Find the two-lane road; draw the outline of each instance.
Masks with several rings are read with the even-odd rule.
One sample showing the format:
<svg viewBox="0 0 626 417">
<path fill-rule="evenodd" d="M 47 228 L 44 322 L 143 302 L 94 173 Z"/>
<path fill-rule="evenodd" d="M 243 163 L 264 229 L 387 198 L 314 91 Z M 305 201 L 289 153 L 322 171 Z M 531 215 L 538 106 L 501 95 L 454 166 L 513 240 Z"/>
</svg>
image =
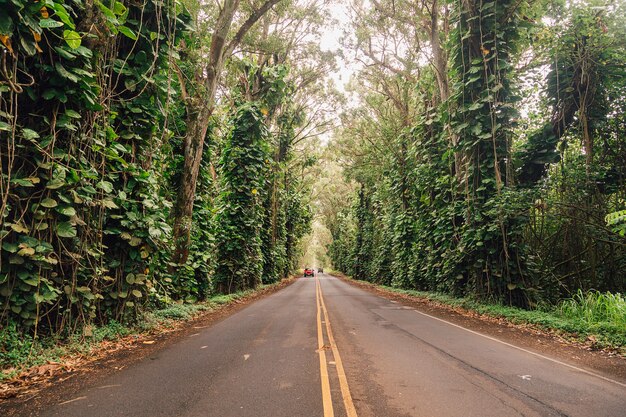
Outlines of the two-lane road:
<svg viewBox="0 0 626 417">
<path fill-rule="evenodd" d="M 318 278 L 303 278 L 275 294 L 254 303 L 214 325 L 128 368 L 116 373 L 46 409 L 41 415 L 86 417 L 127 416 L 217 416 L 284 417 L 347 416 L 498 416 L 605 416 L 626 417 L 626 383 L 563 363 L 457 326 L 369 293 L 322 273 Z M 32 413 L 24 409 L 24 416 Z"/>
</svg>

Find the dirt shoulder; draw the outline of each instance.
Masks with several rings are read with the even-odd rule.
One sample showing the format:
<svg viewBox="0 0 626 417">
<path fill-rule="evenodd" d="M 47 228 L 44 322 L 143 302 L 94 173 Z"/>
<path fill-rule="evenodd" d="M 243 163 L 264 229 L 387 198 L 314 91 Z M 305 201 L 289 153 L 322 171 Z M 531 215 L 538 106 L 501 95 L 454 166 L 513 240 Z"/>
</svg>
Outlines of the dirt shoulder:
<svg viewBox="0 0 626 417">
<path fill-rule="evenodd" d="M 354 280 L 339 274 L 332 275 L 352 285 L 385 298 L 414 308 L 419 311 L 450 322 L 471 330 L 490 336 L 522 348 L 557 359 L 569 364 L 598 373 L 610 378 L 626 383 L 626 357 L 612 351 L 595 349 L 589 344 L 579 342 L 565 334 L 549 331 L 529 324 L 517 324 L 505 319 L 482 314 L 459 307 L 454 307 L 423 298 L 402 294 L 387 290 L 371 283 Z"/>
<path fill-rule="evenodd" d="M 177 321 L 166 327 L 158 327 L 146 333 L 126 336 L 114 341 L 104 341 L 91 351 L 89 356 L 83 355 L 75 355 L 64 357 L 61 361 L 35 367 L 24 372 L 10 380 L 0 383 L 0 415 L 8 417 L 22 413 L 24 404 L 28 403 L 28 410 L 34 415 L 48 404 L 54 404 L 67 392 L 77 391 L 103 377 L 119 371 L 144 358 L 149 357 L 187 337 L 228 317 L 255 301 L 281 290 L 295 281 L 293 277 L 274 285 L 263 288 L 251 294 L 210 310 L 200 312 L 197 316 L 185 321 Z"/>
</svg>

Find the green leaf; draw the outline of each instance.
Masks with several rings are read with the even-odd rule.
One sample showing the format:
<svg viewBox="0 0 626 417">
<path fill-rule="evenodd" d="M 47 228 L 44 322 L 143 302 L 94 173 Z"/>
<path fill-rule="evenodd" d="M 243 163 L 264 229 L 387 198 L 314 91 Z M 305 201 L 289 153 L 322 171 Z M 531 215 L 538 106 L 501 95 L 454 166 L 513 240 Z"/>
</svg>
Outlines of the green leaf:
<svg viewBox="0 0 626 417">
<path fill-rule="evenodd" d="M 47 100 L 50 100 L 56 97 L 57 93 L 55 89 L 48 89 L 43 92 L 42 97 Z"/>
<path fill-rule="evenodd" d="M 158 228 L 151 226 L 149 228 L 149 235 L 153 238 L 157 239 L 161 237 L 162 233 L 162 231 Z"/>
<path fill-rule="evenodd" d="M 60 75 L 65 78 L 69 80 L 74 82 L 78 82 L 79 81 L 79 77 L 74 74 L 73 74 L 66 69 L 61 63 L 58 62 L 55 64 L 55 68 Z"/>
<path fill-rule="evenodd" d="M 90 185 L 82 186 L 80 190 L 88 194 L 96 194 L 97 192 L 95 188 Z"/>
<path fill-rule="evenodd" d="M 110 209 L 118 209 L 119 207 L 112 199 L 108 199 L 108 198 L 101 201 L 102 206 L 103 206 Z"/>
<path fill-rule="evenodd" d="M 97 2 L 97 6 L 98 6 L 108 22 L 115 26 L 119 25 L 119 22 L 117 18 L 114 13 L 110 9 L 100 2 Z"/>
<path fill-rule="evenodd" d="M 81 117 L 81 115 L 77 112 L 73 110 L 69 109 L 68 108 L 65 112 L 65 115 L 71 118 L 80 119 Z"/>
<path fill-rule="evenodd" d="M 70 60 L 73 60 L 78 56 L 70 52 L 64 47 L 55 46 L 54 48 L 57 53 L 63 58 Z"/>
<path fill-rule="evenodd" d="M 13 21 L 10 16 L 6 13 L 2 13 L 0 16 L 0 34 L 9 36 L 12 34 L 14 27 Z M 2 7 L 6 7 L 8 6 L 4 6 Z"/>
<path fill-rule="evenodd" d="M 57 208 L 57 212 L 67 216 L 75 216 L 76 214 L 76 212 L 74 208 L 70 206 L 65 206 Z"/>
<path fill-rule="evenodd" d="M 46 198 L 41 201 L 40 205 L 46 208 L 53 208 L 57 206 L 58 205 L 57 201 L 51 198 Z"/>
<path fill-rule="evenodd" d="M 23 134 L 25 139 L 29 140 L 33 140 L 38 138 L 40 137 L 38 133 L 32 129 L 24 128 L 22 131 Z"/>
<path fill-rule="evenodd" d="M 67 44 L 70 48 L 75 49 L 79 48 L 81 45 L 82 40 L 80 34 L 73 30 L 64 30 L 63 33 L 63 38 Z"/>
<path fill-rule="evenodd" d="M 55 2 L 53 7 L 56 16 L 71 29 L 75 29 L 75 25 L 64 7 L 61 3 L 57 3 Z"/>
<path fill-rule="evenodd" d="M 136 34 L 129 28 L 125 26 L 120 26 L 119 25 L 118 30 L 127 37 L 133 40 L 137 40 L 138 38 L 137 34 Z"/>
<path fill-rule="evenodd" d="M 36 287 L 38 286 L 39 282 L 38 278 L 36 277 L 32 277 L 21 281 L 31 286 Z"/>
<path fill-rule="evenodd" d="M 116 142 L 116 143 L 112 144 L 113 148 L 122 153 L 127 153 L 128 151 L 124 145 Z"/>
<path fill-rule="evenodd" d="M 37 53 L 36 44 L 34 40 L 30 40 L 25 37 L 20 37 L 20 43 L 22 47 L 22 48 L 26 53 L 28 56 L 32 56 L 36 54 Z"/>
<path fill-rule="evenodd" d="M 113 12 L 117 15 L 121 15 L 124 14 L 127 10 L 126 6 L 124 6 L 124 4 L 118 1 L 115 1 L 113 8 Z"/>
<path fill-rule="evenodd" d="M 16 253 L 18 250 L 18 246 L 16 243 L 4 242 L 2 244 L 2 248 L 6 251 L 10 253 Z"/>
<path fill-rule="evenodd" d="M 46 186 L 46 188 L 51 189 L 57 189 L 65 185 L 65 183 L 62 179 L 56 178 L 52 178 L 54 179 L 49 180 Z"/>
<path fill-rule="evenodd" d="M 39 21 L 39 26 L 42 28 L 55 28 L 64 26 L 64 23 L 55 20 L 53 19 L 47 18 Z"/>
<path fill-rule="evenodd" d="M 89 59 L 92 58 L 93 54 L 91 50 L 83 46 L 79 46 L 77 49 L 76 47 L 74 52 L 75 52 L 81 56 L 82 56 Z"/>
<path fill-rule="evenodd" d="M 97 183 L 96 186 L 101 189 L 105 192 L 107 193 L 111 193 L 113 190 L 113 184 L 107 181 L 101 181 Z"/>
<path fill-rule="evenodd" d="M 32 187 L 34 186 L 33 182 L 29 181 L 26 179 L 19 178 L 15 178 L 10 181 L 12 185 L 13 184 L 25 187 Z"/>
<path fill-rule="evenodd" d="M 48 223 L 39 223 L 35 225 L 35 230 L 41 231 L 44 230 L 48 229 L 49 226 Z"/>
<path fill-rule="evenodd" d="M 62 222 L 57 224 L 57 228 L 56 228 L 58 236 L 67 238 L 74 237 L 78 234 L 74 226 L 69 222 Z"/>
</svg>

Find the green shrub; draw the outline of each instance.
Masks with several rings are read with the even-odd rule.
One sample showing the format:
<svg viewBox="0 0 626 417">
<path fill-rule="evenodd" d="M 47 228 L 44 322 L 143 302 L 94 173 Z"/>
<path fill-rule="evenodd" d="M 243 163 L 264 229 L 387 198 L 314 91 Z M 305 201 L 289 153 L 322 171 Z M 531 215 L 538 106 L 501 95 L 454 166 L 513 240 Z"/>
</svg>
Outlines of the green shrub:
<svg viewBox="0 0 626 417">
<path fill-rule="evenodd" d="M 0 367 L 4 368 L 16 366 L 28 357 L 33 346 L 33 337 L 25 335 L 20 331 L 19 331 L 15 322 L 10 321 L 6 327 L 0 327 Z"/>
<path fill-rule="evenodd" d="M 125 336 L 131 333 L 131 329 L 112 319 L 106 326 L 98 327 L 93 330 L 93 334 L 91 340 L 97 342 L 104 340 L 115 340 L 120 337 Z"/>
</svg>

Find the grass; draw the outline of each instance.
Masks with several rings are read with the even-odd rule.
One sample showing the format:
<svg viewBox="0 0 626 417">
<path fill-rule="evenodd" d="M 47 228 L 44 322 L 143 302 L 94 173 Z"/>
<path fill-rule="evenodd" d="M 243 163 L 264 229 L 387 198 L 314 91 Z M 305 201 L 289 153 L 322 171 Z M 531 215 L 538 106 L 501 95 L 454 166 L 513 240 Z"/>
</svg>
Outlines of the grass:
<svg viewBox="0 0 626 417">
<path fill-rule="evenodd" d="M 445 294 L 402 289 L 385 286 L 378 286 L 385 290 L 429 300 L 441 304 L 454 307 L 458 307 L 493 317 L 506 319 L 516 324 L 530 324 L 546 330 L 556 331 L 567 337 L 576 339 L 580 341 L 592 340 L 596 347 L 614 349 L 621 353 L 626 355 L 626 298 L 622 294 L 602 293 L 596 291 L 584 292 L 580 291 L 571 298 L 563 301 L 555 307 L 532 310 L 524 310 L 519 308 L 498 304 L 490 304 L 466 297 L 458 298 Z"/>
<path fill-rule="evenodd" d="M 173 303 L 163 308 L 145 312 L 135 324 L 128 325 L 113 321 L 103 326 L 89 327 L 89 332 L 82 331 L 64 339 L 53 336 L 44 337 L 35 339 L 12 323 L 0 328 L 0 382 L 12 378 L 24 370 L 50 362 L 59 362 L 61 358 L 74 355 L 87 354 L 97 347 L 102 341 L 119 339 L 124 336 L 144 334 L 162 327 L 171 327 L 174 323 L 192 319 L 202 312 L 212 310 L 220 306 L 229 304 L 277 284 L 263 285 L 257 289 L 226 295 L 216 295 L 205 301 L 193 304 Z"/>
<path fill-rule="evenodd" d="M 618 293 L 613 294 L 609 292 L 603 293 L 596 291 L 592 291 L 585 293 L 580 290 L 572 298 L 564 301 L 559 307 L 559 312 L 562 316 L 581 321 L 590 326 L 595 326 L 612 325 L 622 329 L 626 329 L 626 297 Z"/>
</svg>

